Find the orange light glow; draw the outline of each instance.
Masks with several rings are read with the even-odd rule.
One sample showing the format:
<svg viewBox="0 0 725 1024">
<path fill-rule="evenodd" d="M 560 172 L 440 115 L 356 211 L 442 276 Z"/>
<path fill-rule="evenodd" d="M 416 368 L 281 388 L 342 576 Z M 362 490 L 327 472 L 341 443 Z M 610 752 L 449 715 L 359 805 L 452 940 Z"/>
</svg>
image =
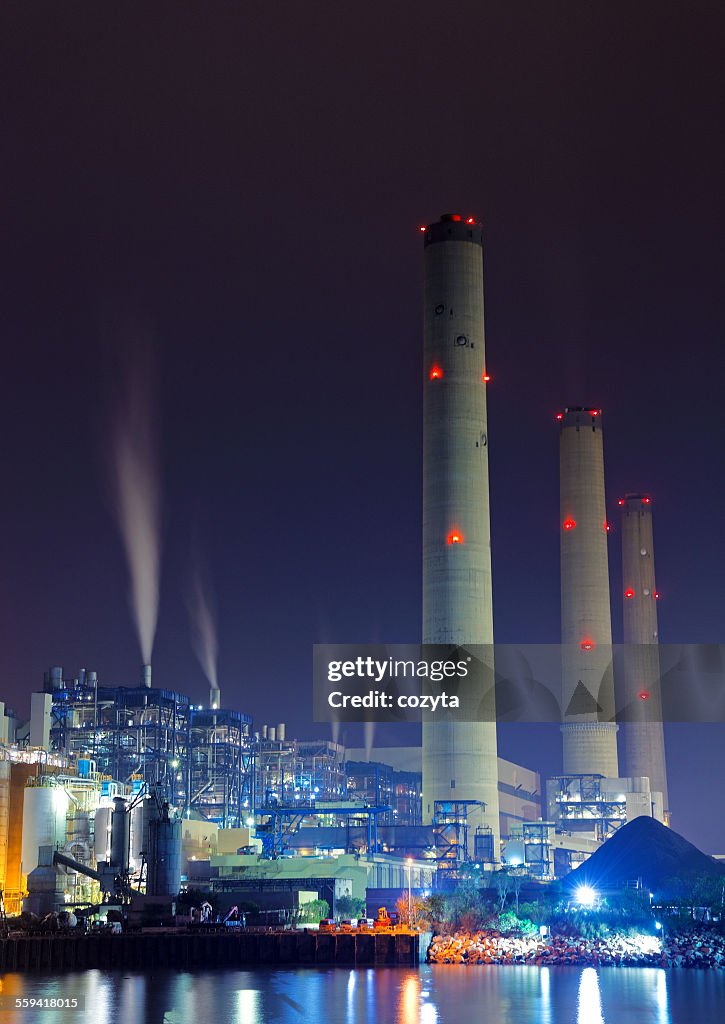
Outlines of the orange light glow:
<svg viewBox="0 0 725 1024">
<path fill-rule="evenodd" d="M 443 372 L 442 368 L 435 364 L 431 369 L 429 374 L 430 380 L 435 380 L 443 378 Z"/>
<path fill-rule="evenodd" d="M 482 381 L 486 383 L 490 382 L 491 378 L 490 374 L 489 374 L 485 372 L 482 375 Z"/>
<path fill-rule="evenodd" d="M 455 530 L 448 534 L 447 543 L 450 545 L 463 543 L 463 536 L 461 532 Z"/>
<path fill-rule="evenodd" d="M 562 524 L 565 531 L 570 531 L 576 527 L 576 522 L 572 517 L 567 517 Z"/>
</svg>

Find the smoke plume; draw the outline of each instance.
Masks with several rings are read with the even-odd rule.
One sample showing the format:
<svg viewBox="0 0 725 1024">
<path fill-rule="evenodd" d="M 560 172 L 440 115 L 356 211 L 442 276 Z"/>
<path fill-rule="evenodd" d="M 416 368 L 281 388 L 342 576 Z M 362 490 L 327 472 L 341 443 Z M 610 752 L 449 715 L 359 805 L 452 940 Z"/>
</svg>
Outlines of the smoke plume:
<svg viewBox="0 0 725 1024">
<path fill-rule="evenodd" d="M 121 387 L 113 419 L 111 472 L 115 508 L 126 555 L 130 579 L 130 602 L 144 663 L 150 665 L 158 614 L 161 549 L 161 490 L 156 422 L 154 412 L 153 363 L 150 353 L 150 338 L 146 336 L 129 339 L 126 364 L 120 376 Z"/>
<path fill-rule="evenodd" d="M 193 559 L 191 582 L 188 593 L 187 604 L 190 617 L 193 649 L 212 689 L 218 690 L 218 644 L 216 615 L 210 574 L 197 549 Z"/>
</svg>

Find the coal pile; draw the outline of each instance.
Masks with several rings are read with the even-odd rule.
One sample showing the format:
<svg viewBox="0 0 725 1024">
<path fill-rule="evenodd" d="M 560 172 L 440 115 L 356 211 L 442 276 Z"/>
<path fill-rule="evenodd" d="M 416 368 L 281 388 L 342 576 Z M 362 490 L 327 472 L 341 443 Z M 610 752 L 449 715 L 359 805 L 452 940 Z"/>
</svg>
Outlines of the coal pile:
<svg viewBox="0 0 725 1024">
<path fill-rule="evenodd" d="M 615 888 L 641 878 L 643 886 L 658 891 L 668 888 L 668 884 L 677 878 L 684 883 L 707 877 L 725 880 L 725 866 L 704 853 L 676 832 L 650 817 L 638 817 L 623 826 L 582 865 L 566 877 L 565 886 L 587 884 L 598 889 Z"/>
</svg>

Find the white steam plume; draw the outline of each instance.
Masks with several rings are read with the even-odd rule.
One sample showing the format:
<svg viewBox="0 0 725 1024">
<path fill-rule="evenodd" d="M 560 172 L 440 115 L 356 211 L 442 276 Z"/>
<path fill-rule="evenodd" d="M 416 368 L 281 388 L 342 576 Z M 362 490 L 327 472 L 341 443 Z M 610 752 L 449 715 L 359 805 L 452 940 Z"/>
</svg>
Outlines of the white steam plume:
<svg viewBox="0 0 725 1024">
<path fill-rule="evenodd" d="M 137 341 L 129 356 L 114 419 L 112 433 L 112 481 L 118 522 L 125 550 L 130 578 L 130 602 L 144 663 L 150 665 L 158 615 L 161 550 L 161 490 L 156 423 L 154 411 L 152 362 L 148 350 L 148 340 L 145 336 L 146 349 Z"/>
<path fill-rule="evenodd" d="M 364 735 L 365 757 L 366 762 L 370 760 L 371 753 L 373 746 L 375 730 L 375 722 L 366 721 L 364 724 Z"/>
<path fill-rule="evenodd" d="M 217 623 L 210 576 L 208 570 L 197 553 L 194 559 L 191 581 L 187 601 L 192 633 L 192 647 L 213 690 L 218 690 L 218 646 Z"/>
</svg>

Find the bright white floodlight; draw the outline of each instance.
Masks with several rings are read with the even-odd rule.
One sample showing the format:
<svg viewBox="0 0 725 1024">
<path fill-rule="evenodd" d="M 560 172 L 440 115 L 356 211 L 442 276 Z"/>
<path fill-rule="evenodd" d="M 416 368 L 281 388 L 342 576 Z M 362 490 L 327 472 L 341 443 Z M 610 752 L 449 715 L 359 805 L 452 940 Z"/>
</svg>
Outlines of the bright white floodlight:
<svg viewBox="0 0 725 1024">
<path fill-rule="evenodd" d="M 596 903 L 598 898 L 596 892 L 591 886 L 585 885 L 581 885 L 575 892 L 575 900 L 578 905 L 585 908 L 592 908 Z"/>
</svg>

